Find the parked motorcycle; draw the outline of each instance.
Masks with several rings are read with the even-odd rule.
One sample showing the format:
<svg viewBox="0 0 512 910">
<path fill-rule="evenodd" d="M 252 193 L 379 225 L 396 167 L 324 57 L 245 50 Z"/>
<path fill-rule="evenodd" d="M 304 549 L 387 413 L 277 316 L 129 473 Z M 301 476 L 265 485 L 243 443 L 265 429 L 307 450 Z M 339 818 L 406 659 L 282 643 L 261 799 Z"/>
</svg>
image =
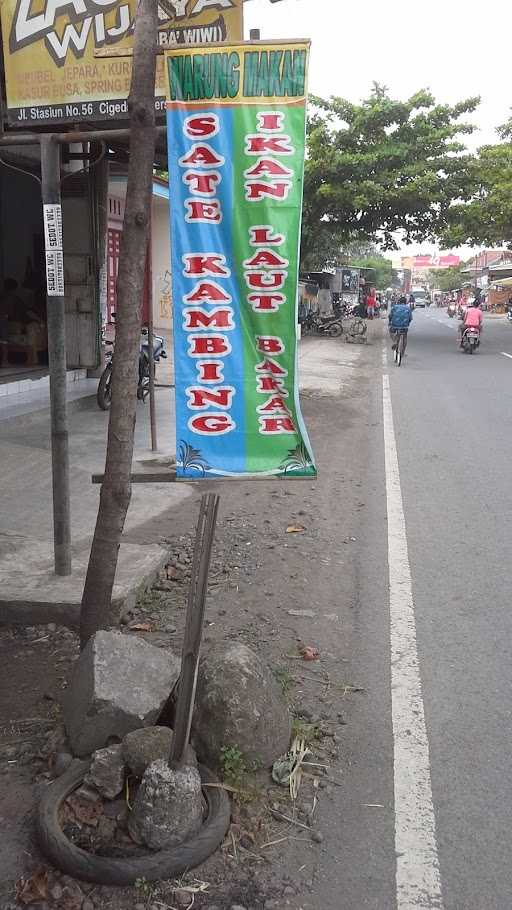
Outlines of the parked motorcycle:
<svg viewBox="0 0 512 910">
<path fill-rule="evenodd" d="M 359 303 L 352 303 L 344 302 L 341 308 L 341 317 L 346 319 L 358 316 L 362 318 L 366 316 L 366 309 Z"/>
<path fill-rule="evenodd" d="M 141 332 L 141 338 L 139 352 L 139 377 L 137 389 L 137 400 L 145 401 L 149 393 L 149 375 L 150 374 L 148 332 L 144 327 Z M 97 402 L 100 409 L 109 410 L 111 405 L 112 393 L 111 385 L 112 381 L 113 351 L 114 341 L 105 341 L 111 350 L 106 350 L 106 358 L 107 362 L 100 378 L 97 393 Z M 165 350 L 165 343 L 163 337 L 153 334 L 153 359 L 155 363 L 167 358 L 167 354 Z"/>
<path fill-rule="evenodd" d="M 312 330 L 318 334 L 333 337 L 338 337 L 342 335 L 343 331 L 341 320 L 338 316 L 322 316 L 314 315 Z"/>
<path fill-rule="evenodd" d="M 480 344 L 480 332 L 478 328 L 474 327 L 467 327 L 462 334 L 461 345 L 465 353 L 473 354 Z"/>
<path fill-rule="evenodd" d="M 308 334 L 314 331 L 315 324 L 315 320 L 316 316 L 313 312 L 307 312 L 303 317 L 301 321 L 301 327 L 302 335 Z"/>
<path fill-rule="evenodd" d="M 448 304 L 447 312 L 449 317 L 452 318 L 456 315 L 456 305 L 453 301 Z"/>
<path fill-rule="evenodd" d="M 512 323 L 512 308 L 510 308 L 507 312 L 507 320 Z"/>
</svg>

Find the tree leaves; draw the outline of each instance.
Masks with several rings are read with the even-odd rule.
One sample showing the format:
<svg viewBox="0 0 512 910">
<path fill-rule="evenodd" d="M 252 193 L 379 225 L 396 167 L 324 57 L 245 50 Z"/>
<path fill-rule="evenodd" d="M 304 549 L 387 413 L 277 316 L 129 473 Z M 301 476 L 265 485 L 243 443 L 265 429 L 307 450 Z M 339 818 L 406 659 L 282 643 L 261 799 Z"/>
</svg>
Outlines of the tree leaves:
<svg viewBox="0 0 512 910">
<path fill-rule="evenodd" d="M 419 91 L 406 101 L 398 101 L 391 98 L 386 88 L 375 84 L 371 95 L 358 105 L 336 96 L 327 100 L 313 96 L 308 124 L 304 195 L 302 258 L 303 268 L 311 270 L 334 264 L 341 247 L 355 240 L 377 242 L 384 249 L 396 248 L 396 231 L 401 232 L 404 242 L 433 240 L 448 228 L 448 210 L 454 202 L 470 199 L 474 188 L 474 157 L 466 153 L 461 138 L 473 131 L 474 126 L 459 119 L 475 110 L 479 100 L 472 97 L 453 106 L 437 104 L 429 91 Z"/>
<path fill-rule="evenodd" d="M 474 245 L 485 244 L 496 246 L 512 244 L 512 143 L 510 139 L 512 132 L 512 122 L 501 127 L 498 131 L 505 141 L 493 146 L 482 146 L 471 163 L 470 170 L 472 189 L 471 196 L 465 195 L 448 211 L 447 226 L 443 234 L 444 245 L 461 245 L 465 243 Z"/>
</svg>

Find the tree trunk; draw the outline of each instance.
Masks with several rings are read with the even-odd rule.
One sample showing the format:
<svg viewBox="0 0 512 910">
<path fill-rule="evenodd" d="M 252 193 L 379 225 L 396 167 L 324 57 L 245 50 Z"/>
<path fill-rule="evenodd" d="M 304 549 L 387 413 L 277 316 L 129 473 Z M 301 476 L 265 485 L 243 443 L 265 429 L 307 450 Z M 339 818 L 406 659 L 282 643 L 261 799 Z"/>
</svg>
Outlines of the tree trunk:
<svg viewBox="0 0 512 910">
<path fill-rule="evenodd" d="M 136 413 L 141 312 L 149 228 L 155 143 L 155 116 L 154 93 L 156 60 L 157 0 L 139 0 L 136 14 L 132 79 L 129 101 L 131 136 L 124 227 L 121 242 L 117 288 L 115 352 L 113 362 L 112 391 L 105 470 L 97 518 L 81 606 L 80 637 L 82 649 L 96 630 L 107 628 L 113 621 L 111 602 L 121 537 L 131 496 L 130 474 L 132 462 Z"/>
</svg>

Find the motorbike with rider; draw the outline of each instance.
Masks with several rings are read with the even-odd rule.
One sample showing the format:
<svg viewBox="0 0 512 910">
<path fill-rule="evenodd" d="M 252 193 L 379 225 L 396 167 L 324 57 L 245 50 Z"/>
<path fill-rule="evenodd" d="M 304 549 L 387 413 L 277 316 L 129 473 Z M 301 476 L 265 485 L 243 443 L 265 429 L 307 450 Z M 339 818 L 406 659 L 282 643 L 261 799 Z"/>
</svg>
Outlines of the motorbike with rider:
<svg viewBox="0 0 512 910">
<path fill-rule="evenodd" d="M 462 350 L 469 350 L 471 354 L 480 344 L 483 319 L 483 314 L 480 308 L 480 295 L 478 295 L 465 310 L 462 321 L 459 327 L 459 345 Z"/>
</svg>

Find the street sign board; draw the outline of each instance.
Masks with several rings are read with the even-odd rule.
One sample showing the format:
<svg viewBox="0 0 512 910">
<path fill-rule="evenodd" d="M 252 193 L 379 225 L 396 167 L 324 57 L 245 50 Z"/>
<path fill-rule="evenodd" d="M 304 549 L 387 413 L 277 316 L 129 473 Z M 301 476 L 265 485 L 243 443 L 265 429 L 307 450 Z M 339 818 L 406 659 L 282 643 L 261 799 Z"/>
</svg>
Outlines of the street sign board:
<svg viewBox="0 0 512 910">
<path fill-rule="evenodd" d="M 45 240 L 45 251 L 47 286 L 47 297 L 63 297 L 65 292 L 64 278 L 62 215 L 62 209 L 60 204 L 43 204 L 43 217 Z"/>
<path fill-rule="evenodd" d="M 0 4 L 6 87 L 8 121 L 13 126 L 30 130 L 34 125 L 51 127 L 56 123 L 128 119 L 127 99 L 130 87 L 132 63 L 130 57 L 95 57 L 95 51 L 106 46 L 131 48 L 137 0 L 38 0 L 3 0 Z M 243 39 L 243 0 L 158 0 L 158 44 L 166 48 L 225 41 L 237 41 Z M 165 84 L 163 56 L 157 58 L 157 71 L 155 101 L 157 112 L 163 116 L 165 109 Z"/>
<path fill-rule="evenodd" d="M 63 297 L 65 292 L 64 277 L 64 271 L 63 250 L 46 251 L 47 297 Z"/>
<path fill-rule="evenodd" d="M 297 366 L 298 271 L 304 164 L 308 43 L 302 41 L 171 51 L 165 56 L 168 69 L 168 132 L 176 398 L 177 478 L 183 480 L 220 478 L 315 477 L 316 469 L 299 402 Z"/>
<path fill-rule="evenodd" d="M 62 220 L 62 209 L 60 204 L 43 204 L 43 213 L 45 240 L 45 247 L 47 251 L 58 250 L 63 248 Z"/>
</svg>

